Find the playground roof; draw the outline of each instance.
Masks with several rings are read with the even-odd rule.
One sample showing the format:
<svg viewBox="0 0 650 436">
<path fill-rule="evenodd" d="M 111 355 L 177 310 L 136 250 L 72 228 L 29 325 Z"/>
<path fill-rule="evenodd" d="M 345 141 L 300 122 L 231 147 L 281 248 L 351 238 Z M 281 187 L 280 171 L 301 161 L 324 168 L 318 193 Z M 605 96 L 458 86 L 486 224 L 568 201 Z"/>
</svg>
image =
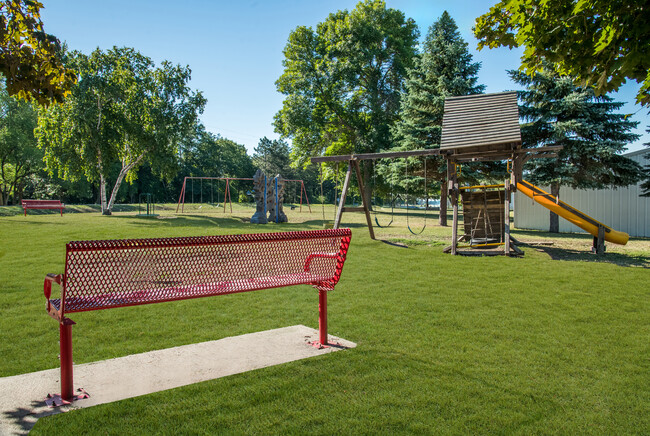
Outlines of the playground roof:
<svg viewBox="0 0 650 436">
<path fill-rule="evenodd" d="M 509 92 L 453 97 L 446 98 L 444 112 L 441 144 L 440 148 L 441 154 L 466 155 L 470 154 L 475 156 L 485 154 L 491 158 L 506 158 L 515 149 L 521 147 L 521 138 L 517 100 L 517 95 L 515 91 Z"/>
</svg>

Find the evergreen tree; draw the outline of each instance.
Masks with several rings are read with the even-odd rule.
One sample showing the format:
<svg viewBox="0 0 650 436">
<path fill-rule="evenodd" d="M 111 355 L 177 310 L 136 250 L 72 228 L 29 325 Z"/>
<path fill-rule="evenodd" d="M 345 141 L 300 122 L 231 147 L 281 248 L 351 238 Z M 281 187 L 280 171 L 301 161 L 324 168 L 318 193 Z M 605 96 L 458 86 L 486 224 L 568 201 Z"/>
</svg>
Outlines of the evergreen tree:
<svg viewBox="0 0 650 436">
<path fill-rule="evenodd" d="M 519 93 L 520 104 L 519 113 L 526 123 L 522 127 L 522 139 L 524 147 L 552 146 L 559 145 L 564 146 L 556 158 L 530 160 L 525 168 L 526 177 L 536 184 L 550 184 L 552 195 L 559 196 L 560 186 L 584 189 L 598 189 L 610 186 L 626 186 L 638 182 L 641 176 L 641 166 L 630 159 L 619 154 L 626 150 L 626 145 L 640 136 L 630 132 L 639 123 L 626 120 L 625 115 L 616 112 L 624 105 L 605 95 L 596 96 L 592 87 L 576 87 L 570 78 L 557 76 L 547 70 L 531 76 L 519 71 L 508 72 L 514 82 L 527 88 Z M 551 213 L 549 231 L 559 232 L 559 224 L 557 214 Z"/>
<path fill-rule="evenodd" d="M 291 161 L 289 145 L 283 140 L 273 140 L 266 137 L 260 139 L 252 158 L 254 167 L 261 169 L 268 177 L 274 177 L 278 174 L 290 179 L 294 177 L 294 171 L 291 167 Z"/>
<path fill-rule="evenodd" d="M 477 84 L 480 62 L 472 62 L 472 56 L 467 49 L 468 45 L 462 38 L 456 24 L 447 11 L 444 11 L 440 18 L 430 26 L 422 47 L 422 52 L 417 56 L 414 68 L 410 69 L 405 83 L 406 93 L 401 101 L 400 120 L 393 132 L 401 150 L 408 150 L 436 148 L 440 146 L 445 97 L 484 93 L 485 86 Z M 428 158 L 427 170 L 429 179 L 441 180 L 441 200 L 440 225 L 446 225 L 446 164 L 443 158 Z M 422 175 L 422 159 L 412 159 L 407 164 Z M 403 175 L 404 162 L 397 161 L 391 171 Z M 420 180 L 409 180 L 413 185 L 422 186 L 421 177 Z"/>
</svg>

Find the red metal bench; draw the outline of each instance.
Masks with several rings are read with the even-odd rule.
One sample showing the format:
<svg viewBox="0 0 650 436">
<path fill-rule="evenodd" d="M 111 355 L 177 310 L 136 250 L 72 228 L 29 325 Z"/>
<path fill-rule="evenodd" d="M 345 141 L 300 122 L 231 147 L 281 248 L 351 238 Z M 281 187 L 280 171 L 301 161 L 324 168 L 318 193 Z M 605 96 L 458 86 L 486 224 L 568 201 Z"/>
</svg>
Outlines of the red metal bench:
<svg viewBox="0 0 650 436">
<path fill-rule="evenodd" d="M 60 323 L 61 397 L 68 402 L 73 399 L 72 354 L 71 326 L 75 323 L 66 316 L 71 313 L 178 300 L 296 285 L 310 285 L 319 290 L 319 337 L 321 346 L 327 345 L 327 291 L 332 290 L 339 280 L 346 257 L 351 237 L 351 229 L 329 229 L 312 231 L 195 237 L 69 242 L 66 247 L 65 273 L 60 275 L 48 274 L 44 282 L 44 291 L 47 302 L 47 313 Z M 61 285 L 61 298 L 51 300 L 52 282 Z"/>
<path fill-rule="evenodd" d="M 24 210 L 25 217 L 28 209 L 56 209 L 60 210 L 61 217 L 62 216 L 65 205 L 58 200 L 39 200 L 23 199 L 22 202 L 22 206 Z"/>
</svg>

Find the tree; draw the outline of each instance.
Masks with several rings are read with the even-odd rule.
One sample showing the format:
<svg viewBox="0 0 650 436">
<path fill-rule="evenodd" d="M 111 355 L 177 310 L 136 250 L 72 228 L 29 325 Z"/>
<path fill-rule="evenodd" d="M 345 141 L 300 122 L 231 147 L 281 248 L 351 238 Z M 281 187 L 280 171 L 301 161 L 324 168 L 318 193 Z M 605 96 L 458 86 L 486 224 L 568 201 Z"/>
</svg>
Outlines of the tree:
<svg viewBox="0 0 650 436">
<path fill-rule="evenodd" d="M 206 102 L 200 92 L 191 91 L 187 86 L 191 73 L 189 67 L 175 66 L 165 60 L 158 69 L 149 58 L 130 48 L 114 48 L 106 52 L 97 49 L 89 56 L 73 52 L 69 61 L 80 77 L 65 104 L 41 110 L 36 131 L 39 144 L 45 151 L 45 164 L 51 172 L 58 171 L 62 178 L 74 180 L 84 176 L 91 182 L 99 181 L 100 199 L 103 214 L 110 215 L 120 186 L 124 179 L 131 183 L 137 176 L 137 169 L 144 162 L 148 162 L 157 176 L 170 178 L 177 169 L 177 155 L 179 144 L 196 125 L 198 116 Z M 118 161 L 121 166 L 108 201 L 106 193 L 111 164 Z"/>
<path fill-rule="evenodd" d="M 18 101 L 9 95 L 3 85 L 0 89 L 0 205 L 7 205 L 11 197 L 15 205 L 20 200 L 22 188 L 28 178 L 42 166 L 42 153 L 37 147 L 33 132 L 37 122 L 37 117 L 32 105 L 26 102 Z"/>
<path fill-rule="evenodd" d="M 406 68 L 412 64 L 418 32 L 414 20 L 404 18 L 402 11 L 386 8 L 385 2 L 380 0 L 367 0 L 358 4 L 354 10 L 333 13 L 313 31 L 310 27 L 301 26 L 292 31 L 284 51 L 283 73 L 276 83 L 278 91 L 286 96 L 282 108 L 275 116 L 274 129 L 283 136 L 292 139 L 292 155 L 297 162 L 304 164 L 312 155 L 376 152 L 392 147 L 390 129 L 398 118 L 399 104 Z M 367 181 L 370 175 L 370 168 L 363 165 L 364 177 Z"/>
<path fill-rule="evenodd" d="M 415 66 L 409 70 L 405 84 L 406 92 L 401 101 L 400 120 L 393 131 L 399 144 L 398 150 L 407 150 L 439 148 L 441 137 L 445 97 L 478 94 L 483 93 L 486 86 L 477 84 L 480 63 L 472 61 L 472 56 L 467 49 L 468 45 L 462 38 L 455 22 L 445 10 L 440 18 L 430 26 L 424 42 L 422 52 L 416 59 Z M 430 157 L 428 161 L 428 177 L 440 181 L 440 225 L 446 225 L 447 210 L 446 161 L 440 157 Z M 411 159 L 409 166 L 419 166 L 418 170 L 423 171 L 418 159 Z M 397 164 L 401 168 L 397 169 L 400 174 L 404 174 L 403 165 Z M 420 179 L 416 184 L 422 185 Z"/>
<path fill-rule="evenodd" d="M 558 76 L 550 71 L 538 72 L 532 77 L 518 71 L 509 71 L 512 80 L 518 84 L 525 86 L 527 90 L 519 92 L 520 105 L 519 114 L 526 123 L 521 127 L 523 147 L 553 146 L 558 145 L 564 146 L 556 158 L 531 160 L 526 166 L 527 176 L 533 183 L 551 184 L 551 193 L 557 197 L 562 186 L 584 189 L 597 189 L 609 186 L 626 186 L 637 182 L 641 175 L 641 168 L 637 163 L 621 155 L 626 145 L 640 136 L 630 132 L 638 123 L 627 120 L 625 115 L 615 112 L 624 105 L 605 95 L 596 96 L 592 87 L 577 87 L 570 78 Z M 549 231 L 559 232 L 559 224 L 557 215 L 551 213 Z"/>
<path fill-rule="evenodd" d="M 635 0 L 565 0 L 552 2 L 536 0 L 502 0 L 491 8 L 489 12 L 478 18 L 474 32 L 479 41 L 479 49 L 503 46 L 511 47 L 525 47 L 521 67 L 529 75 L 548 67 L 560 75 L 572 77 L 578 85 L 594 86 L 597 94 L 617 90 L 629 78 L 641 84 L 636 100 L 643 105 L 650 105 L 650 43 L 650 26 L 648 22 L 648 8 L 644 2 Z"/>
<path fill-rule="evenodd" d="M 73 71 L 64 66 L 61 59 L 61 47 L 57 38 L 44 32 L 42 22 L 40 18 L 40 9 L 44 7 L 41 2 L 30 0 L 1 0 L 0 5 L 0 72 L 6 77 L 6 87 L 9 95 L 46 105 L 52 102 L 61 102 L 68 95 L 76 77 Z"/>
<path fill-rule="evenodd" d="M 258 146 L 254 148 L 253 162 L 254 166 L 260 169 L 269 177 L 273 177 L 278 174 L 286 178 L 293 178 L 295 172 L 291 167 L 290 147 L 285 140 L 271 140 L 266 137 L 259 140 Z"/>
<path fill-rule="evenodd" d="M 202 177 L 231 177 L 248 178 L 253 176 L 254 169 L 251 157 L 247 154 L 245 146 L 206 131 L 203 125 L 198 125 L 196 132 L 192 139 L 182 146 L 182 160 L 185 168 L 184 173 L 189 176 Z"/>
</svg>

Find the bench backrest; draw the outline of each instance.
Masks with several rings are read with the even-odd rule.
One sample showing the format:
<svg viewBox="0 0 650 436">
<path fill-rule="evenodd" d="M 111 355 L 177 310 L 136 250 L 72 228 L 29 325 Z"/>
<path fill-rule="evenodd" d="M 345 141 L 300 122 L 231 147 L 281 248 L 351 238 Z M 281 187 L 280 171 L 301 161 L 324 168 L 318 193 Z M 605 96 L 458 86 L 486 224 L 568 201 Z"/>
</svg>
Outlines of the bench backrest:
<svg viewBox="0 0 650 436">
<path fill-rule="evenodd" d="M 58 207 L 62 206 L 62 203 L 58 200 L 22 200 L 21 202 L 23 207 L 46 206 L 54 206 Z"/>
<path fill-rule="evenodd" d="M 184 299 L 302 284 L 312 285 L 321 289 L 331 290 L 339 280 L 352 234 L 348 228 L 310 231 L 155 239 L 116 240 L 71 242 L 67 244 L 65 273 L 62 279 L 62 292 L 60 314 Z"/>
</svg>

